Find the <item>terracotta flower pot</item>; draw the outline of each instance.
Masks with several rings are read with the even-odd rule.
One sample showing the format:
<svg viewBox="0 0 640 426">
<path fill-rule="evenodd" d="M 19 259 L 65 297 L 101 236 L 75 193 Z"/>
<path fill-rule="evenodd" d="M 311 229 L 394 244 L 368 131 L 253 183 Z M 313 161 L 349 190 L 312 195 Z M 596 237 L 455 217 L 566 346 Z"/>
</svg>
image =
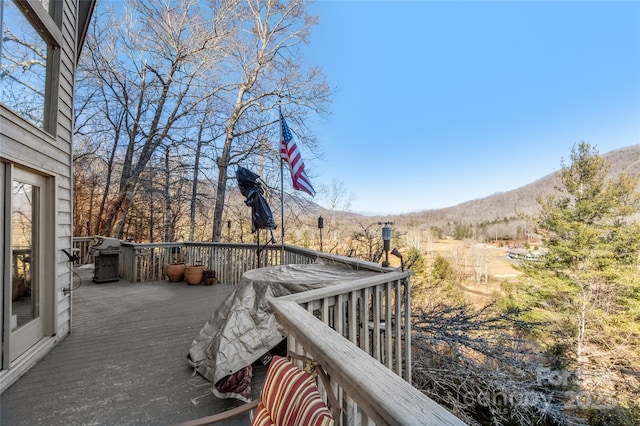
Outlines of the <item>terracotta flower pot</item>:
<svg viewBox="0 0 640 426">
<path fill-rule="evenodd" d="M 192 266 L 187 266 L 184 272 L 184 278 L 187 283 L 193 285 L 198 285 L 202 283 L 203 273 L 205 266 L 203 265 L 190 265 Z"/>
<path fill-rule="evenodd" d="M 174 263 L 166 265 L 166 274 L 170 282 L 178 282 L 184 280 L 184 274 L 186 266 L 184 263 Z"/>
<path fill-rule="evenodd" d="M 211 285 L 215 284 L 217 280 L 216 278 L 216 274 L 214 270 L 204 270 L 203 275 L 203 284 L 206 285 Z"/>
</svg>

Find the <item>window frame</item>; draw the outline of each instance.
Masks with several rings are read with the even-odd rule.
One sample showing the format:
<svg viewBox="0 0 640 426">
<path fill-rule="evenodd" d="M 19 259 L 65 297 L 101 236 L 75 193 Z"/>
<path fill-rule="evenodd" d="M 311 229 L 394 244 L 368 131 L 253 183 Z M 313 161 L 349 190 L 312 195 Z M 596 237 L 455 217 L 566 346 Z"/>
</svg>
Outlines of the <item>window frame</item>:
<svg viewBox="0 0 640 426">
<path fill-rule="evenodd" d="M 0 2 L 11 1 L 42 38 L 47 45 L 45 77 L 45 95 L 43 105 L 44 109 L 41 126 L 29 120 L 9 105 L 6 105 L 8 109 L 21 118 L 25 119 L 30 123 L 56 138 L 57 135 L 57 123 L 59 96 L 59 88 L 61 65 L 61 48 L 64 44 L 64 39 L 61 31 L 63 11 L 63 0 L 51 0 L 49 10 L 45 9 L 39 0 L 0 0 Z M 2 17 L 4 7 L 0 4 L 0 18 Z M 0 41 L 0 49 L 3 45 Z"/>
<path fill-rule="evenodd" d="M 60 1 L 51 1 L 51 11 L 47 11 L 38 0 L 12 0 L 17 8 L 22 11 L 26 18 L 34 27 L 36 31 L 40 34 L 50 47 L 55 48 L 59 48 L 64 45 L 64 39 L 60 28 L 61 6 Z"/>
</svg>

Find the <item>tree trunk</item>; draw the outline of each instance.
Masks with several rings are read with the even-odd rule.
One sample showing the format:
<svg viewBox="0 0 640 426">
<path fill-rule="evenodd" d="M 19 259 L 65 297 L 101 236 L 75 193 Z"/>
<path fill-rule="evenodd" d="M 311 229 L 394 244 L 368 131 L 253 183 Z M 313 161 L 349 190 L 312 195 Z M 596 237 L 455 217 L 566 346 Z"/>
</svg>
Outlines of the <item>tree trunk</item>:
<svg viewBox="0 0 640 426">
<path fill-rule="evenodd" d="M 168 145 L 165 149 L 165 156 L 164 160 L 165 172 L 163 195 L 165 203 L 164 208 L 164 213 L 165 217 L 164 224 L 164 236 L 163 241 L 168 242 L 173 241 L 172 218 L 172 199 L 170 191 L 170 183 L 171 185 L 170 176 L 170 154 Z"/>
<path fill-rule="evenodd" d="M 254 83 L 248 82 L 240 85 L 236 99 L 235 107 L 230 116 L 225 131 L 225 140 L 221 156 L 217 159 L 218 171 L 219 169 L 214 211 L 212 238 L 212 242 L 220 242 L 222 234 L 222 224 L 226 192 L 228 167 L 231 159 L 231 149 L 234 136 L 234 132 L 235 126 L 241 116 L 244 105 L 243 100 L 244 95 L 249 87 Z"/>
<path fill-rule="evenodd" d="M 198 186 L 199 165 L 203 141 L 202 137 L 206 118 L 207 118 L 207 114 L 205 113 L 201 122 L 200 120 L 197 140 L 194 163 L 192 188 L 190 204 L 190 218 L 189 241 L 194 241 L 195 227 Z"/>
<path fill-rule="evenodd" d="M 111 229 L 111 223 L 105 222 L 104 218 L 105 216 L 106 206 L 109 195 L 113 173 L 113 165 L 118 146 L 115 142 L 111 148 L 107 165 L 107 173 L 105 186 L 99 208 L 99 211 L 97 217 L 97 222 L 94 226 L 95 232 L 99 235 L 105 235 L 106 231 Z M 120 136 L 122 123 L 122 117 L 115 126 L 115 131 L 114 140 L 118 140 Z"/>
<path fill-rule="evenodd" d="M 578 365 L 582 366 L 584 359 L 584 344 L 586 337 L 586 324 L 587 320 L 586 317 L 588 306 L 588 298 L 586 292 L 588 291 L 584 287 L 581 289 L 580 296 L 581 298 L 579 302 L 580 304 L 578 314 L 578 332 L 577 341 L 576 356 Z"/>
<path fill-rule="evenodd" d="M 215 200 L 213 224 L 212 242 L 221 242 L 222 226 L 222 219 L 224 207 L 224 203 L 226 194 L 226 184 L 228 164 L 228 159 L 226 162 L 222 161 L 218 161 L 218 180 Z"/>
</svg>

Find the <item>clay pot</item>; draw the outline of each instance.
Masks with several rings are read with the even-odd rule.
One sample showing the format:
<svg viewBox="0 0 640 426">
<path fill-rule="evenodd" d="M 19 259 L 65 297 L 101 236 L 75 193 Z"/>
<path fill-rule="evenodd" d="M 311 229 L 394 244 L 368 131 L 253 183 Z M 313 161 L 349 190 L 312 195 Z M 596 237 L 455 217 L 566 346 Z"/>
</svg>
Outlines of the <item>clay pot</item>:
<svg viewBox="0 0 640 426">
<path fill-rule="evenodd" d="M 184 263 L 174 263 L 166 265 L 166 274 L 170 282 L 178 282 L 184 280 L 184 274 L 186 266 Z"/>
<path fill-rule="evenodd" d="M 214 270 L 204 270 L 203 275 L 203 284 L 206 285 L 211 285 L 215 284 L 217 280 L 216 278 L 216 274 Z"/>
<path fill-rule="evenodd" d="M 184 279 L 188 284 L 195 285 L 199 285 L 202 283 L 203 273 L 205 266 L 203 265 L 190 265 L 192 266 L 187 266 L 184 272 Z"/>
</svg>

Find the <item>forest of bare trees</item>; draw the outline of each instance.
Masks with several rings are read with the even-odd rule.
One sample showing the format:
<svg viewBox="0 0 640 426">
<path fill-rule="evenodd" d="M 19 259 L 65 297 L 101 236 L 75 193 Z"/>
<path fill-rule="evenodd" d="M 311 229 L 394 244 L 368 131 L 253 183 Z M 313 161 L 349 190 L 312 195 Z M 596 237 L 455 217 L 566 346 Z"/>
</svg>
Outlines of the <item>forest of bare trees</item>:
<svg viewBox="0 0 640 426">
<path fill-rule="evenodd" d="M 315 142 L 305 124 L 310 116 L 324 116 L 332 93 L 319 69 L 305 65 L 299 52 L 316 20 L 307 14 L 302 1 L 182 1 L 104 3 L 100 5 L 88 36 L 78 75 L 75 160 L 76 235 L 99 234 L 140 241 L 205 240 L 222 241 L 224 224 L 231 219 L 238 234 L 243 232 L 239 218 L 234 218 L 227 188 L 238 164 L 253 169 L 267 182 L 275 183 L 279 166 L 277 119 L 277 109 L 281 106 L 299 141 L 312 156 Z"/>
<path fill-rule="evenodd" d="M 306 123 L 325 116 L 332 92 L 319 69 L 305 64 L 300 51 L 317 19 L 306 14 L 303 2 L 255 1 L 212 2 L 183 0 L 146 3 L 130 2 L 101 4 L 88 36 L 78 75 L 76 134 L 74 152 L 74 236 L 103 235 L 138 242 L 182 241 L 217 241 L 254 242 L 256 237 L 251 231 L 250 212 L 234 181 L 235 169 L 241 165 L 259 174 L 266 185 L 265 200 L 272 206 L 277 225 L 281 223 L 279 134 L 277 110 L 281 108 L 307 159 L 314 157 L 316 142 Z M 324 251 L 376 260 L 382 253 L 378 222 L 347 214 L 350 194 L 339 182 L 320 189 L 317 199 L 328 208 L 322 208 L 294 192 L 285 178 L 284 219 L 286 242 L 319 249 L 318 216 L 324 215 Z"/>
</svg>

